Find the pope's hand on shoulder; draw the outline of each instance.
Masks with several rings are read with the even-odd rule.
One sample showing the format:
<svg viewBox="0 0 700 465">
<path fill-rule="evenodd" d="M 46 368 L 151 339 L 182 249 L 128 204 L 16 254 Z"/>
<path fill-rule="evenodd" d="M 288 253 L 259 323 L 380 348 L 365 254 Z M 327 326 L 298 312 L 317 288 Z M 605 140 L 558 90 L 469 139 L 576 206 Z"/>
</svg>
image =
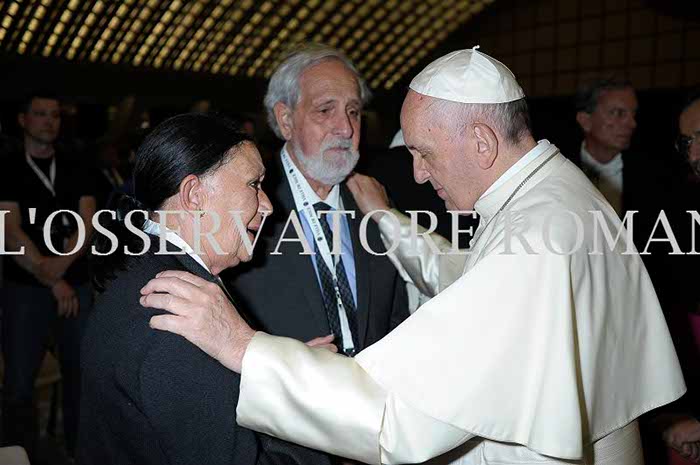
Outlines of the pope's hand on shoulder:
<svg viewBox="0 0 700 465">
<path fill-rule="evenodd" d="M 140 302 L 142 306 L 168 311 L 169 314 L 152 316 L 150 326 L 155 329 L 168 331 L 182 336 L 231 370 L 240 373 L 244 354 L 255 333 L 240 315 L 223 291 L 218 285 L 183 271 L 166 271 L 160 273 L 142 288 Z M 337 353 L 337 348 L 332 344 L 334 336 L 328 335 L 308 341 L 307 346 L 325 349 Z"/>
<path fill-rule="evenodd" d="M 347 186 L 353 195 L 356 202 L 359 208 L 365 215 L 371 211 L 380 210 L 390 210 L 389 198 L 383 185 L 374 178 L 357 173 L 355 173 L 348 178 Z M 372 218 L 378 221 L 382 214 L 375 214 Z"/>
<path fill-rule="evenodd" d="M 244 353 L 255 332 L 243 319 L 218 285 L 183 271 L 166 271 L 160 273 L 142 288 L 140 302 L 143 306 L 167 311 L 171 314 L 153 316 L 150 321 L 151 328 L 164 330 L 181 335 L 228 368 L 240 374 Z"/>
</svg>

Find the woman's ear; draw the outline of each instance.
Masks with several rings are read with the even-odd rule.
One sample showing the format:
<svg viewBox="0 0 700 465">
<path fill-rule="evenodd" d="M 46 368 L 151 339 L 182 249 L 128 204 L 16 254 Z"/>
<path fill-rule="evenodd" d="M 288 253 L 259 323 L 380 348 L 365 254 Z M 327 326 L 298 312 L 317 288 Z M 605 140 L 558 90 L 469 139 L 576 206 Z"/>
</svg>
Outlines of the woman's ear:
<svg viewBox="0 0 700 465">
<path fill-rule="evenodd" d="M 491 168 L 495 162 L 498 154 L 498 139 L 495 133 L 488 125 L 481 123 L 473 123 L 474 142 L 476 145 L 476 160 L 479 167 L 485 170 Z"/>
<path fill-rule="evenodd" d="M 191 173 L 180 182 L 178 197 L 181 205 L 186 211 L 205 211 L 206 207 L 207 193 L 204 185 L 201 179 L 197 176 Z"/>
<path fill-rule="evenodd" d="M 285 140 L 290 140 L 292 136 L 293 123 L 292 118 L 292 109 L 283 103 L 281 102 L 277 102 L 273 109 L 275 117 L 281 133 Z"/>
</svg>

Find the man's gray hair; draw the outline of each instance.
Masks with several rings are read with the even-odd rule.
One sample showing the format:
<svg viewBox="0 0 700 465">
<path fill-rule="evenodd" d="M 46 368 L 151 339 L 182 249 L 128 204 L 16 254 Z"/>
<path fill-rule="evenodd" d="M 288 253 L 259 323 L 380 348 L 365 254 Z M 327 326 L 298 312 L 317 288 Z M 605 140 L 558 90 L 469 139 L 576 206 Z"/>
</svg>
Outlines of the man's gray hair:
<svg viewBox="0 0 700 465">
<path fill-rule="evenodd" d="M 609 76 L 587 82 L 578 89 L 574 101 L 576 112 L 584 112 L 590 114 L 594 112 L 598 104 L 598 100 L 601 94 L 606 91 L 633 88 L 632 84 L 630 81 L 613 76 Z"/>
<path fill-rule="evenodd" d="M 360 98 L 363 105 L 369 101 L 371 93 L 365 81 L 350 60 L 340 51 L 329 47 L 317 44 L 309 44 L 295 50 L 286 57 L 276 69 L 270 80 L 264 101 L 269 125 L 278 137 L 283 138 L 274 113 L 274 107 L 279 101 L 293 109 L 299 101 L 301 93 L 299 82 L 302 73 L 309 68 L 328 60 L 337 60 L 343 63 L 356 77 L 360 93 Z"/>
<path fill-rule="evenodd" d="M 481 122 L 495 129 L 511 144 L 517 144 L 525 137 L 531 133 L 531 122 L 527 103 L 525 98 L 510 102 L 494 104 L 466 104 L 437 99 L 431 108 L 435 115 L 449 115 L 450 124 L 454 124 L 456 130 L 463 130 L 468 123 Z"/>
</svg>

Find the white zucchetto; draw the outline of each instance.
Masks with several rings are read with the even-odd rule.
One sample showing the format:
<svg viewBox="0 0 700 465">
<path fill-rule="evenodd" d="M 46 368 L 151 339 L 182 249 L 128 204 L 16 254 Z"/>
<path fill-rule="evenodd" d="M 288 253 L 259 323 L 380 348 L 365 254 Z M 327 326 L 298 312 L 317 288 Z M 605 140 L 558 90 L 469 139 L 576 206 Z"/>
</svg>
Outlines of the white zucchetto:
<svg viewBox="0 0 700 465">
<path fill-rule="evenodd" d="M 449 101 L 472 104 L 494 104 L 510 102 L 524 98 L 525 94 L 517 82 L 514 75 L 504 64 L 485 54 L 478 51 L 479 45 L 474 48 L 452 52 L 432 62 L 411 81 L 410 88 L 420 94 Z"/>
</svg>

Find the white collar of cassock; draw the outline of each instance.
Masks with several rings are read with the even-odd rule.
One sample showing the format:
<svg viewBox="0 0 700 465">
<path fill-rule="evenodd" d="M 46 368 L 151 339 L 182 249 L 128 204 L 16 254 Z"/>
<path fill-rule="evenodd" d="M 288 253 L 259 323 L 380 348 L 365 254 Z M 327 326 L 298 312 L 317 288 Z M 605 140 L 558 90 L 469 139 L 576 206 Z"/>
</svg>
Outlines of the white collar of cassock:
<svg viewBox="0 0 700 465">
<path fill-rule="evenodd" d="M 475 204 L 474 208 L 479 215 L 487 219 L 494 215 L 512 193 L 519 183 L 534 169 L 539 166 L 537 162 L 544 161 L 545 155 L 548 156 L 558 149 L 546 139 L 543 139 L 533 148 L 524 155 L 495 181 L 480 197 Z"/>
<path fill-rule="evenodd" d="M 164 234 L 165 240 L 181 249 L 211 274 L 210 270 L 201 257 L 197 255 L 190 245 L 174 231 L 160 224 L 149 219 L 146 219 L 143 227 L 143 231 L 149 234 L 160 237 L 161 235 L 161 231 L 164 230 Z"/>
<path fill-rule="evenodd" d="M 614 176 L 620 173 L 623 168 L 623 162 L 622 155 L 620 152 L 607 163 L 601 163 L 593 157 L 587 149 L 584 142 L 582 142 L 580 151 L 582 164 L 590 169 L 600 176 Z"/>
<path fill-rule="evenodd" d="M 340 188 L 337 184 L 333 187 L 325 200 L 320 198 L 316 192 L 311 187 L 305 177 L 294 162 L 294 158 L 289 155 L 289 151 L 287 149 L 286 143 L 282 150 L 287 154 L 291 163 L 298 173 L 301 174 L 299 181 L 303 191 L 312 206 L 319 202 L 323 202 L 335 210 L 342 210 L 340 194 Z M 285 171 L 285 174 L 289 180 L 290 174 Z M 298 204 L 296 209 L 300 211 L 302 210 Z"/>
</svg>

